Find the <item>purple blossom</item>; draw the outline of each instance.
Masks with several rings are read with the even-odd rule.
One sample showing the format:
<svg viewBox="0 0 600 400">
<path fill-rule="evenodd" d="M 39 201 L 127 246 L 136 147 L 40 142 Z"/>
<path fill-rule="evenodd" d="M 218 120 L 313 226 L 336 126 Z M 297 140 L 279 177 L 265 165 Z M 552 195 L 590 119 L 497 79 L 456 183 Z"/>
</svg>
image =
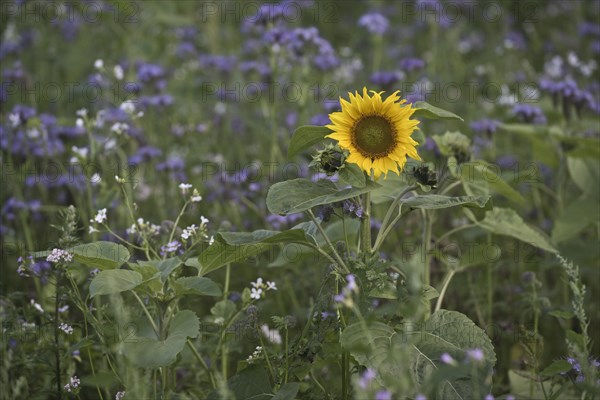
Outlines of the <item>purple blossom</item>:
<svg viewBox="0 0 600 400">
<path fill-rule="evenodd" d="M 542 111 L 539 107 L 528 104 L 522 103 L 516 103 L 513 108 L 512 113 L 523 122 L 537 124 L 542 125 L 546 123 L 546 118 Z"/>
<path fill-rule="evenodd" d="M 470 349 L 466 351 L 467 356 L 470 360 L 480 362 L 484 360 L 484 354 L 481 348 L 474 348 L 474 349 Z"/>
<path fill-rule="evenodd" d="M 374 84 L 378 86 L 384 87 L 388 87 L 394 84 L 400 80 L 402 74 L 395 71 L 379 71 L 372 74 L 369 80 Z"/>
<path fill-rule="evenodd" d="M 410 72 L 421 69 L 425 67 L 425 61 L 419 58 L 404 58 L 399 62 L 399 66 L 403 71 Z"/>
<path fill-rule="evenodd" d="M 477 133 L 485 133 L 489 135 L 495 133 L 497 129 L 501 124 L 501 122 L 497 120 L 484 118 L 479 120 L 473 121 L 470 125 L 471 129 Z"/>
<path fill-rule="evenodd" d="M 383 35 L 388 29 L 390 24 L 388 19 L 383 15 L 377 12 L 370 12 L 360 17 L 358 24 L 361 27 L 366 28 L 368 32 L 372 34 Z"/>
<path fill-rule="evenodd" d="M 386 390 L 381 390 L 377 392 L 375 396 L 375 400 L 392 400 L 392 394 L 390 391 Z"/>
<path fill-rule="evenodd" d="M 365 389 L 370 385 L 371 381 L 375 379 L 376 375 L 376 373 L 373 369 L 369 368 L 367 368 L 359 378 L 358 382 L 359 386 L 363 389 Z"/>
</svg>

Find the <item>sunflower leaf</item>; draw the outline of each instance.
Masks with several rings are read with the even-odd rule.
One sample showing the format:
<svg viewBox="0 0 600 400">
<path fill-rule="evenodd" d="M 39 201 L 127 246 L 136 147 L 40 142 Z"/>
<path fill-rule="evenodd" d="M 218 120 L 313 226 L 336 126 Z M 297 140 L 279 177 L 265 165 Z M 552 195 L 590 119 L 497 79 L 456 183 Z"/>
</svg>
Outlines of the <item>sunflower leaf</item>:
<svg viewBox="0 0 600 400">
<path fill-rule="evenodd" d="M 415 117 L 421 117 L 431 119 L 450 119 L 459 120 L 464 122 L 463 118 L 462 118 L 455 114 L 446 110 L 436 107 L 426 102 L 422 101 L 417 101 L 413 105 L 416 109 L 413 115 Z"/>
<path fill-rule="evenodd" d="M 325 136 L 333 132 L 329 128 L 322 126 L 313 126 L 308 125 L 304 126 L 297 128 L 293 135 L 289 146 L 288 147 L 288 159 L 296 155 L 302 151 L 322 141 L 325 137 Z"/>
<path fill-rule="evenodd" d="M 354 188 L 338 189 L 335 184 L 327 180 L 323 180 L 316 182 L 306 179 L 296 179 L 274 184 L 269 190 L 267 197 L 267 206 L 270 212 L 276 214 L 284 215 L 306 211 L 314 207 L 325 204 L 329 204 L 355 197 L 361 194 L 366 193 L 381 187 L 380 185 L 370 180 L 361 188 Z"/>
</svg>

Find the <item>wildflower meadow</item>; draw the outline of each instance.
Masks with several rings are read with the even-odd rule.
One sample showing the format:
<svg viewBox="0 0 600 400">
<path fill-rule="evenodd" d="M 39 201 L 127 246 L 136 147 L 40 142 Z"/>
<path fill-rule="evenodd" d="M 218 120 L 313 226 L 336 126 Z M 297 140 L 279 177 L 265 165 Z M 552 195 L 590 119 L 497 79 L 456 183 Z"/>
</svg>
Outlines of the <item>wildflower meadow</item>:
<svg viewBox="0 0 600 400">
<path fill-rule="evenodd" d="M 218 0 L 5 0 L 0 3 L 0 146 L 1 150 L 0 217 L 0 399 L 208 400 L 600 399 L 600 0 Z"/>
</svg>

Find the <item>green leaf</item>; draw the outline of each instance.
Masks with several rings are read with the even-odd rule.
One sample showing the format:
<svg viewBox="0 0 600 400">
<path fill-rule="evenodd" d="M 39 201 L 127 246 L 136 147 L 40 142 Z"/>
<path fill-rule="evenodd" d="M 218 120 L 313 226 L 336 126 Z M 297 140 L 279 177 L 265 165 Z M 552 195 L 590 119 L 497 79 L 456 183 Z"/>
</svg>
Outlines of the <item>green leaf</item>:
<svg viewBox="0 0 600 400">
<path fill-rule="evenodd" d="M 350 185 L 354 187 L 361 188 L 366 185 L 366 178 L 365 174 L 362 169 L 359 168 L 357 164 L 351 163 L 347 163 L 339 172 L 339 178 L 341 183 L 346 185 Z"/>
<path fill-rule="evenodd" d="M 294 133 L 288 147 L 288 158 L 290 158 L 302 151 L 322 141 L 326 135 L 331 134 L 332 130 L 323 126 L 308 126 L 299 126 Z"/>
<path fill-rule="evenodd" d="M 574 316 L 573 312 L 569 311 L 561 310 L 555 310 L 548 313 L 548 314 L 557 318 L 566 319 L 570 319 L 574 317 Z"/>
<path fill-rule="evenodd" d="M 484 331 L 478 327 L 467 317 L 459 312 L 444 310 L 437 310 L 419 329 L 407 331 L 413 345 L 412 368 L 414 379 L 425 390 L 429 389 L 428 382 L 432 374 L 443 365 L 439 360 L 443 353 L 447 353 L 457 360 L 463 360 L 467 350 L 477 348 L 482 349 L 484 356 L 484 360 L 477 368 L 478 385 L 480 393 L 489 393 L 489 384 L 486 378 L 491 374 L 496 358 L 491 341 Z M 455 376 L 442 382 L 438 387 L 434 398 L 453 399 L 468 399 L 473 398 L 473 385 L 471 372 L 468 368 L 463 376 Z"/>
<path fill-rule="evenodd" d="M 345 350 L 349 351 L 359 364 L 369 367 L 380 372 L 396 376 L 401 376 L 408 371 L 409 367 L 406 362 L 407 353 L 403 355 L 403 350 L 402 339 L 392 327 L 380 322 L 372 322 L 367 328 L 366 333 L 361 323 L 357 323 L 350 325 L 344 329 L 340 338 L 340 343 Z M 376 377 L 382 385 L 380 376 Z"/>
<path fill-rule="evenodd" d="M 137 337 L 129 338 L 121 344 L 121 350 L 124 352 L 125 356 L 138 366 L 144 368 L 157 368 L 171 365 L 185 346 L 187 338 L 194 338 L 198 336 L 200 326 L 199 321 L 195 313 L 189 310 L 184 310 L 178 312 L 172 319 L 169 325 L 167 337 L 164 341 L 156 338 L 142 337 Z"/>
<path fill-rule="evenodd" d="M 422 101 L 419 101 L 412 104 L 417 109 L 413 115 L 415 117 L 421 117 L 431 119 L 450 119 L 455 120 L 464 121 L 462 118 L 455 114 L 446 110 L 436 107 L 426 102 Z"/>
<path fill-rule="evenodd" d="M 66 249 L 69 253 L 73 254 L 74 260 L 93 268 L 103 269 L 113 269 L 119 267 L 129 260 L 130 254 L 128 250 L 122 245 L 106 241 L 98 241 L 87 244 L 79 245 Z M 33 258 L 45 258 L 52 252 L 47 250 L 32 253 Z"/>
<path fill-rule="evenodd" d="M 227 383 L 227 387 L 235 395 L 234 399 L 263 400 L 269 400 L 273 399 L 272 389 L 267 372 L 263 367 L 256 365 L 251 365 L 229 379 Z M 208 400 L 217 400 L 221 398 L 217 392 L 213 392 L 208 396 Z"/>
<path fill-rule="evenodd" d="M 483 220 L 479 221 L 474 221 L 479 226 L 493 233 L 512 237 L 534 246 L 552 253 L 557 253 L 557 251 L 550 241 L 543 234 L 526 224 L 520 216 L 513 209 L 495 207 L 492 211 L 487 211 Z"/>
<path fill-rule="evenodd" d="M 572 366 L 568 361 L 564 360 L 557 360 L 544 369 L 541 373 L 542 376 L 553 376 L 562 373 L 566 372 L 572 369 Z"/>
<path fill-rule="evenodd" d="M 573 238 L 592 223 L 597 223 L 600 218 L 600 210 L 598 206 L 599 199 L 582 195 L 567 206 L 554 222 L 552 233 L 552 238 L 554 242 L 561 243 Z"/>
<path fill-rule="evenodd" d="M 133 289 L 142 283 L 143 279 L 141 274 L 135 271 L 118 269 L 119 270 L 109 270 L 101 271 L 91 280 L 89 291 L 92 298 L 98 295 L 105 295 L 118 293 Z"/>
<path fill-rule="evenodd" d="M 211 309 L 211 314 L 215 316 L 215 318 L 220 319 L 224 322 L 228 321 L 236 312 L 236 304 L 229 300 L 221 300 L 214 305 Z"/>
<path fill-rule="evenodd" d="M 280 390 L 273 396 L 272 400 L 294 400 L 297 394 L 300 387 L 300 384 L 296 382 L 292 382 L 287 384 L 280 388 Z"/>
<path fill-rule="evenodd" d="M 149 266 L 148 265 L 155 267 L 160 273 L 161 282 L 165 283 L 169 275 L 177 268 L 182 265 L 182 261 L 177 257 L 173 257 L 163 260 L 159 260 L 141 261 L 137 262 L 141 265 Z"/>
<path fill-rule="evenodd" d="M 143 280 L 142 285 L 154 293 L 162 292 L 163 287 L 163 283 L 160 277 L 160 273 L 155 265 L 147 264 L 143 265 L 136 263 L 128 263 L 131 269 L 141 274 Z"/>
<path fill-rule="evenodd" d="M 439 209 L 459 206 L 472 207 L 485 208 L 491 197 L 489 196 L 465 196 L 455 197 L 440 195 L 420 195 L 400 200 L 402 204 L 410 208 L 427 209 Z"/>
<path fill-rule="evenodd" d="M 217 235 L 214 243 L 203 251 L 198 258 L 199 270 L 199 275 L 205 275 L 227 264 L 243 260 L 257 255 L 263 252 L 269 248 L 280 244 L 291 243 L 309 244 L 314 241 L 301 229 L 292 229 L 290 230 L 281 232 L 277 231 L 259 230 L 252 232 L 222 232 Z"/>
<path fill-rule="evenodd" d="M 306 179 L 296 179 L 274 184 L 269 190 L 267 197 L 267 206 L 270 212 L 275 214 L 284 215 L 306 211 L 318 205 L 328 204 L 348 199 L 373 190 L 379 188 L 380 185 L 368 179 L 366 186 L 362 188 L 356 188 L 338 189 L 335 184 L 327 180 L 323 180 L 316 182 Z"/>
<path fill-rule="evenodd" d="M 600 162 L 598 159 L 588 158 L 583 158 L 567 157 L 567 166 L 572 179 L 583 193 L 588 197 L 596 199 L 596 209 L 600 196 Z"/>
<path fill-rule="evenodd" d="M 189 294 L 209 296 L 221 296 L 222 292 L 218 285 L 215 282 L 208 278 L 202 277 L 182 277 L 174 281 L 174 286 L 178 296 Z"/>
<path fill-rule="evenodd" d="M 524 205 L 526 200 L 523 196 L 500 177 L 496 171 L 496 166 L 488 164 L 484 161 L 480 160 L 461 164 L 459 168 L 460 178 L 463 183 L 466 192 L 470 195 L 488 195 L 488 187 L 519 205 Z M 499 168 L 497 171 L 500 172 Z"/>
</svg>

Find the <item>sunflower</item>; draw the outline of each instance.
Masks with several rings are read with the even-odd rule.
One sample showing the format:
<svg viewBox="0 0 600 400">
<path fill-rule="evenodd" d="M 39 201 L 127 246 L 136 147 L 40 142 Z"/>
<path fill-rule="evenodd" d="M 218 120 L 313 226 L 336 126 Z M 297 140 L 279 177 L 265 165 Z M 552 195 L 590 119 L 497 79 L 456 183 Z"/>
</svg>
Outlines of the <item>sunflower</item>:
<svg viewBox="0 0 600 400">
<path fill-rule="evenodd" d="M 420 121 L 409 119 L 416 110 L 411 104 L 403 105 L 407 100 L 400 100 L 399 91 L 394 92 L 384 100 L 380 97 L 383 92 L 371 91 L 372 96 L 369 95 L 365 86 L 362 96 L 357 92 L 349 94 L 350 102 L 340 98 L 342 112 L 335 112 L 329 115 L 332 124 L 326 126 L 334 131 L 326 137 L 336 140 L 341 148 L 348 150 L 349 155 L 346 161 L 356 164 L 370 176 L 372 169 L 374 178 L 379 178 L 381 174 L 387 175 L 389 171 L 399 173 L 405 165 L 407 155 L 416 160 L 421 160 L 415 146 L 419 144 L 410 136 Z"/>
</svg>

